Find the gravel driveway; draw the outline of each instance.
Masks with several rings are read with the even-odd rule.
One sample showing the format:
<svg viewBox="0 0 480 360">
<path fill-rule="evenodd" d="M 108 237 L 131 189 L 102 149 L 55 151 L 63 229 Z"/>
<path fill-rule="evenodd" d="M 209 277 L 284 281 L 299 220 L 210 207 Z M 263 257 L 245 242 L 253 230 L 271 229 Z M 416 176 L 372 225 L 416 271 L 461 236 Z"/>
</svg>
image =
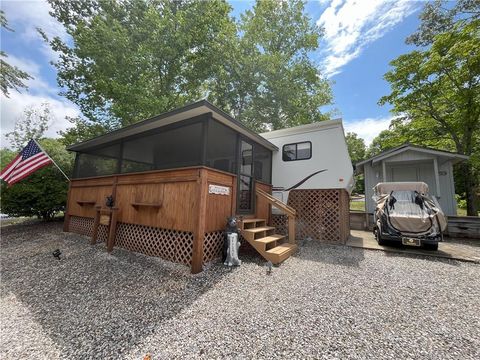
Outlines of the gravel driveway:
<svg viewBox="0 0 480 360">
<path fill-rule="evenodd" d="M 338 246 L 328 246 L 310 242 L 301 246 L 298 253 L 267 276 L 261 258 L 247 257 L 241 267 L 230 271 L 217 262 L 200 274 L 191 276 L 187 267 L 117 249 L 110 255 L 106 254 L 104 245 L 89 246 L 87 237 L 61 233 L 61 224 L 9 226 L 1 230 L 1 332 L 0 359 L 142 359 L 147 352 L 155 359 L 186 358 L 256 358 L 449 359 L 480 359 L 480 265 L 449 260 L 389 253 Z M 58 261 L 50 253 L 58 247 L 62 252 L 62 260 Z"/>
</svg>

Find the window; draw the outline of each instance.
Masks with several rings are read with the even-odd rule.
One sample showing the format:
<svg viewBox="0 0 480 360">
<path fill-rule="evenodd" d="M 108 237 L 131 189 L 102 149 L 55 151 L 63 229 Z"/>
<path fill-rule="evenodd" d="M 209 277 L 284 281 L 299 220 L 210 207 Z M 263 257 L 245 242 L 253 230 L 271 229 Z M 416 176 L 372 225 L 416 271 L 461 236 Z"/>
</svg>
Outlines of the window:
<svg viewBox="0 0 480 360">
<path fill-rule="evenodd" d="M 306 160 L 312 158 L 312 153 L 311 151 L 312 145 L 310 141 L 306 142 L 302 142 L 293 144 L 287 144 L 283 146 L 282 157 L 283 161 L 287 161 Z"/>
</svg>

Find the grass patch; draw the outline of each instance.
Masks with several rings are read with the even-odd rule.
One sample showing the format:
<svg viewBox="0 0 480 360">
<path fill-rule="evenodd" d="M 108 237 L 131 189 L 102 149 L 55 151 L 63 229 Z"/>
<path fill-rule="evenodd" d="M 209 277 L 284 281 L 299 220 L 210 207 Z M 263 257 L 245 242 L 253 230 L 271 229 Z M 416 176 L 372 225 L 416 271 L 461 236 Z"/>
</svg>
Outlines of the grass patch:
<svg viewBox="0 0 480 360">
<path fill-rule="evenodd" d="M 359 211 L 365 211 L 365 201 L 350 201 L 350 210 Z"/>
</svg>

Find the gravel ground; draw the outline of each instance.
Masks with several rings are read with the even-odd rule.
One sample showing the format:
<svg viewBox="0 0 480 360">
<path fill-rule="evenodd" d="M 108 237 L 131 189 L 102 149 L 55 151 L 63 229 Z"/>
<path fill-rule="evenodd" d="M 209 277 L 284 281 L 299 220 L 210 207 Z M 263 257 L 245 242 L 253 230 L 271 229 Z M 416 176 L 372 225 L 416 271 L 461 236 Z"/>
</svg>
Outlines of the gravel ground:
<svg viewBox="0 0 480 360">
<path fill-rule="evenodd" d="M 1 335 L 0 359 L 141 359 L 149 352 L 153 359 L 188 358 L 254 358 L 451 359 L 480 359 L 480 265 L 443 259 L 381 252 L 309 242 L 293 257 L 267 275 L 261 259 L 247 256 L 241 267 L 230 271 L 217 262 L 200 274 L 191 276 L 188 267 L 117 249 L 110 255 L 106 254 L 104 245 L 89 246 L 87 237 L 61 233 L 61 224 L 9 226 L 2 229 L 1 254 L 2 277 L 0 292 Z M 58 261 L 50 253 L 58 247 L 62 252 L 62 260 Z"/>
</svg>

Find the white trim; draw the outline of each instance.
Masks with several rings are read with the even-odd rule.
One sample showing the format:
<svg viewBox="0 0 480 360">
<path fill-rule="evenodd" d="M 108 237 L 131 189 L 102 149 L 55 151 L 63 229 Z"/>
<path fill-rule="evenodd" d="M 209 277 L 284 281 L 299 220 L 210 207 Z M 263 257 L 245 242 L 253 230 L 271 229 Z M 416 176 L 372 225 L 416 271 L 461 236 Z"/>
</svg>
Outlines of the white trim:
<svg viewBox="0 0 480 360">
<path fill-rule="evenodd" d="M 372 163 L 374 164 L 388 158 L 410 150 L 433 155 L 446 157 L 463 159 L 467 160 L 469 157 L 465 155 L 449 153 L 441 151 L 426 149 L 410 146 L 406 146 L 406 147 L 393 151 L 387 154 L 381 155 L 376 158 L 372 158 Z"/>
<path fill-rule="evenodd" d="M 439 172 L 437 158 L 435 157 L 434 156 L 433 161 L 434 172 L 435 178 L 436 191 L 436 195 L 439 199 L 441 197 L 441 193 L 439 177 Z"/>
<path fill-rule="evenodd" d="M 343 125 L 341 119 L 336 119 L 332 120 L 328 120 L 310 124 L 302 125 L 294 127 L 277 130 L 272 131 L 258 134 L 268 140 L 271 139 L 292 135 L 314 132 L 321 130 L 327 130 L 332 128 L 341 127 L 343 132 Z"/>
<path fill-rule="evenodd" d="M 387 182 L 388 181 L 387 178 L 386 165 L 385 161 L 382 161 L 382 166 L 383 178 L 383 182 Z"/>
</svg>

